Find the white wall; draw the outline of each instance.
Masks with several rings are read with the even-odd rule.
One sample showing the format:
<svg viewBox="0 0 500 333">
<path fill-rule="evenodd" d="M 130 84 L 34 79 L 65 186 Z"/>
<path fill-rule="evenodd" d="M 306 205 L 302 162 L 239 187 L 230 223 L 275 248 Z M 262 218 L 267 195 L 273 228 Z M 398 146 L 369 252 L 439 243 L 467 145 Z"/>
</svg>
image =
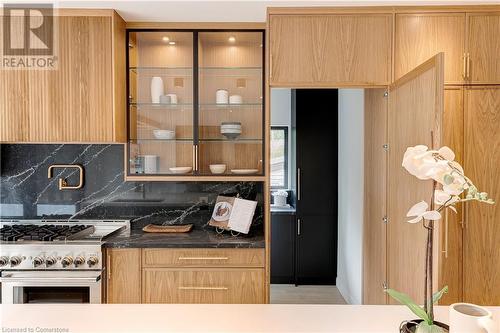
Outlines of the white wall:
<svg viewBox="0 0 500 333">
<path fill-rule="evenodd" d="M 292 155 L 291 132 L 291 89 L 272 88 L 271 91 L 271 126 L 288 126 L 288 188 L 291 184 L 291 174 L 292 176 L 291 167 L 291 163 L 290 159 Z"/>
<path fill-rule="evenodd" d="M 364 145 L 364 89 L 339 89 L 339 111 L 338 184 L 339 191 L 338 208 L 338 252 L 337 285 L 340 292 L 349 304 L 362 304 L 362 255 L 363 233 L 363 223 Z"/>
</svg>

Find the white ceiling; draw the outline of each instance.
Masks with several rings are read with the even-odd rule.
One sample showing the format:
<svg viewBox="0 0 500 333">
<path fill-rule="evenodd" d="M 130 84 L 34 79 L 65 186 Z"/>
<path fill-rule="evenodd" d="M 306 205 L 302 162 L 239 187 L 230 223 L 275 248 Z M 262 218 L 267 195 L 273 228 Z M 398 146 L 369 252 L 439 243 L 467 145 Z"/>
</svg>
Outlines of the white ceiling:
<svg viewBox="0 0 500 333">
<path fill-rule="evenodd" d="M 104 1 L 64 0 L 55 2 L 56 7 L 65 8 L 114 8 L 127 21 L 170 22 L 265 22 L 266 8 L 272 6 L 277 7 L 300 6 L 364 6 L 387 5 L 427 5 L 500 4 L 500 0 L 479 0 L 457 1 L 450 0 L 432 1 L 428 0 L 424 1 L 397 0 L 387 1 L 373 0 L 355 1 L 351 0 L 317 1 L 255 0 L 251 1 L 245 0 L 221 1 L 204 0 L 198 1 L 166 1 L 112 0 Z M 3 3 L 18 3 L 22 2 L 33 3 L 46 3 L 50 0 L 4 0 Z"/>
</svg>

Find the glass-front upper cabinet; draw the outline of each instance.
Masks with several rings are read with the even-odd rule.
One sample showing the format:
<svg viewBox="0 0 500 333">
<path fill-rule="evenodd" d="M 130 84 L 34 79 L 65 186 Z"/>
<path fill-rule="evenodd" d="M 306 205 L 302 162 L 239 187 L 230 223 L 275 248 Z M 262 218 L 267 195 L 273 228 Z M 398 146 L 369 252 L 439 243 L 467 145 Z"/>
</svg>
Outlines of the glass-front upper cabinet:
<svg viewBox="0 0 500 333">
<path fill-rule="evenodd" d="M 232 175 L 239 175 L 262 174 L 263 154 L 263 34 L 259 32 L 200 32 L 198 36 L 199 88 L 199 118 L 198 173 L 204 175 L 209 175 L 217 173 Z"/>
<path fill-rule="evenodd" d="M 128 35 L 128 89 L 129 93 L 128 108 L 128 162 L 127 179 L 131 180 L 153 176 L 160 179 L 175 176 L 195 180 L 201 176 L 208 180 L 213 176 L 232 177 L 258 177 L 263 175 L 264 140 L 264 70 L 263 31 L 151 31 L 129 30 Z"/>
</svg>

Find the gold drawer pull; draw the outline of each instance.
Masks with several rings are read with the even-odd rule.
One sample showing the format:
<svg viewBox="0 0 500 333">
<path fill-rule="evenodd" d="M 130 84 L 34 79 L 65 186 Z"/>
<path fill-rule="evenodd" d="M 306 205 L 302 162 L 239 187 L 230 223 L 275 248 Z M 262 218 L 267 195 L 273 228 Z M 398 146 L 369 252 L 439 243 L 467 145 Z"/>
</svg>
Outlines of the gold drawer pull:
<svg viewBox="0 0 500 333">
<path fill-rule="evenodd" d="M 179 257 L 178 260 L 227 260 L 230 258 L 226 257 Z"/>
<path fill-rule="evenodd" d="M 185 287 L 181 286 L 180 288 L 179 286 L 179 290 L 221 290 L 226 291 L 230 288 L 224 287 L 189 287 Z"/>
</svg>

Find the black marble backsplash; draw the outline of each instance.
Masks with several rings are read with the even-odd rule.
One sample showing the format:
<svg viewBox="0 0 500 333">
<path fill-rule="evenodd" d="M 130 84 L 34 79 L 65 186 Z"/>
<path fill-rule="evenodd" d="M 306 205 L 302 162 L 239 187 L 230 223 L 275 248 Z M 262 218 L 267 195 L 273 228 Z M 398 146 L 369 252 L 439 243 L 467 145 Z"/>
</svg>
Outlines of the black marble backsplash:
<svg viewBox="0 0 500 333">
<path fill-rule="evenodd" d="M 202 227 L 209 221 L 217 195 L 222 194 L 232 196 L 236 195 L 259 202 L 254 219 L 254 227 L 262 224 L 263 210 L 262 199 L 263 187 L 261 183 L 245 182 L 216 183 L 212 182 L 124 182 L 124 144 L 87 144 L 1 144 L 0 149 L 0 217 L 6 219 L 53 219 L 131 219 L 133 227 L 141 227 L 147 223 L 166 224 L 192 223 Z M 58 190 L 58 178 L 66 177 L 70 185 L 78 183 L 78 172 L 73 169 L 54 169 L 52 178 L 48 179 L 47 168 L 53 164 L 81 164 L 85 170 L 84 188 L 76 190 Z"/>
</svg>

